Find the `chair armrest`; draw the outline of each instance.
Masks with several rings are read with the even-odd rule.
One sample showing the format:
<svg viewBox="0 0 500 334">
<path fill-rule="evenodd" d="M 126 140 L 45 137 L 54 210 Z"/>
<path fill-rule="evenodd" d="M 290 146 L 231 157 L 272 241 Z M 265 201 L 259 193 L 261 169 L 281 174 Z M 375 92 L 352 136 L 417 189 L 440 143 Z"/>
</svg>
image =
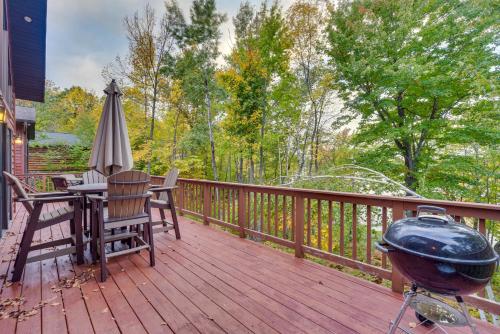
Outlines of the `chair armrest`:
<svg viewBox="0 0 500 334">
<path fill-rule="evenodd" d="M 149 191 L 152 192 L 163 192 L 169 190 L 173 190 L 179 187 L 175 186 L 171 186 L 169 187 L 158 187 L 150 188 Z"/>
<path fill-rule="evenodd" d="M 42 197 L 53 197 L 58 196 L 56 197 L 71 195 L 69 192 L 46 192 L 44 193 L 32 193 L 28 195 L 31 197 L 37 198 Z"/>
<path fill-rule="evenodd" d="M 41 203 L 42 204 L 46 203 L 63 202 L 68 202 L 74 200 L 78 200 L 82 198 L 79 196 L 60 196 L 58 197 L 49 197 L 35 198 L 17 199 L 18 202 L 28 202 L 32 201 L 35 204 Z"/>
</svg>

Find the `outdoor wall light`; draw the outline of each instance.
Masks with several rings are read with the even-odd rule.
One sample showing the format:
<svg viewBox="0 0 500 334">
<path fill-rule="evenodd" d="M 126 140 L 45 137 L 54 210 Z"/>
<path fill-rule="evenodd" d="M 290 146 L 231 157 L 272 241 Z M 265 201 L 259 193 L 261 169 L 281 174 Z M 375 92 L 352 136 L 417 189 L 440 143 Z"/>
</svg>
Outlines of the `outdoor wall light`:
<svg viewBox="0 0 500 334">
<path fill-rule="evenodd" d="M 20 144 L 19 145 L 23 143 L 23 140 L 21 136 L 16 136 L 14 140 L 15 145 L 16 144 Z"/>
<path fill-rule="evenodd" d="M 28 16 L 24 16 L 24 20 L 29 23 L 33 22 L 32 21 L 32 18 Z"/>
<path fill-rule="evenodd" d="M 6 110 L 4 109 L 0 106 L 0 124 L 6 122 Z"/>
</svg>

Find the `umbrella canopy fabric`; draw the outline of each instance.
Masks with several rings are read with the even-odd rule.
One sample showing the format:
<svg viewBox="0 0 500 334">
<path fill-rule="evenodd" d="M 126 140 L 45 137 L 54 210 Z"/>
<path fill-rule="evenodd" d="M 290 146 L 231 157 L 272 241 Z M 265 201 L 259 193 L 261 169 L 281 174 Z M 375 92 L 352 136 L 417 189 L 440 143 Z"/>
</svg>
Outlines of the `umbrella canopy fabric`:
<svg viewBox="0 0 500 334">
<path fill-rule="evenodd" d="M 115 173 L 126 170 L 130 170 L 133 166 L 133 161 L 127 127 L 120 98 L 122 94 L 114 79 L 104 91 L 107 95 L 93 145 L 91 156 L 89 162 L 89 167 L 98 171 L 108 176 Z"/>
</svg>

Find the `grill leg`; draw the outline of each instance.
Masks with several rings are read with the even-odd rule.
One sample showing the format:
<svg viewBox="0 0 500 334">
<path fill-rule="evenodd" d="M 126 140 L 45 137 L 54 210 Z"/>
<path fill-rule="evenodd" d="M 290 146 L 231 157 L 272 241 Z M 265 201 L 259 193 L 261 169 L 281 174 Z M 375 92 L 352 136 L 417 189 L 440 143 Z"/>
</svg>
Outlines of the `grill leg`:
<svg viewBox="0 0 500 334">
<path fill-rule="evenodd" d="M 389 330 L 386 334 L 394 334 L 398 328 L 401 321 L 404 315 L 406 310 L 410 304 L 411 300 L 416 296 L 417 287 L 416 285 L 412 285 L 411 290 L 407 293 L 405 295 L 405 299 L 403 304 L 396 318 L 391 324 Z"/>
<path fill-rule="evenodd" d="M 470 327 L 473 334 L 479 334 L 479 332 L 477 329 L 476 325 L 472 320 L 470 316 L 467 308 L 461 296 L 456 296 L 456 299 L 464 315 L 469 326 Z"/>
</svg>

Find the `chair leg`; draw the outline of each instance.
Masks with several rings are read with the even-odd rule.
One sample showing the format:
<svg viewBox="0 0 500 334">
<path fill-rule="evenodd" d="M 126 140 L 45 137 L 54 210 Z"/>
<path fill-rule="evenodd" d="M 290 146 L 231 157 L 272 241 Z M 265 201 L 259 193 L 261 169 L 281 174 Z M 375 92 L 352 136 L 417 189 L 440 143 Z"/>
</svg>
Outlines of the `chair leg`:
<svg viewBox="0 0 500 334">
<path fill-rule="evenodd" d="M 98 222 L 99 226 L 99 233 L 100 255 L 100 260 L 101 278 L 101 282 L 107 281 L 106 280 L 107 276 L 106 257 L 105 251 L 104 230 L 104 224 L 102 220 L 101 221 L 102 215 L 103 214 L 99 214 L 100 218 Z M 99 209 L 102 210 L 102 208 Z"/>
<path fill-rule="evenodd" d="M 149 251 L 150 257 L 150 266 L 155 266 L 155 257 L 154 242 L 154 238 L 152 226 L 151 206 L 149 200 L 146 201 L 147 208 L 147 212 L 149 216 L 149 220 L 146 224 L 145 231 L 147 227 L 147 232 L 149 240 L 148 243 L 150 247 Z"/>
<path fill-rule="evenodd" d="M 160 216 L 161 218 L 162 227 L 163 229 L 166 225 L 166 220 L 165 213 L 164 209 L 160 208 L 159 209 Z M 164 229 L 164 232 L 167 233 L 168 231 L 168 229 Z"/>
<path fill-rule="evenodd" d="M 17 282 L 21 279 L 22 273 L 26 264 L 27 259 L 32 240 L 36 229 L 36 224 L 40 215 L 42 207 L 41 205 L 37 205 L 31 214 L 27 223 L 26 222 L 26 227 L 22 237 L 22 240 L 16 257 L 12 279 L 13 282 Z"/>
<path fill-rule="evenodd" d="M 177 239 L 181 239 L 180 232 L 177 216 L 175 206 L 173 196 L 171 190 L 168 190 L 167 192 L 168 200 L 170 208 L 172 218 L 175 232 L 176 238 Z"/>
<path fill-rule="evenodd" d="M 74 206 L 74 213 L 75 217 L 72 221 L 74 225 L 75 235 L 76 246 L 76 250 L 77 264 L 80 265 L 84 263 L 83 235 L 82 222 L 82 210 L 81 212 L 82 203 L 79 201 L 75 201 Z"/>
<path fill-rule="evenodd" d="M 98 225 L 97 223 L 98 219 L 96 209 L 96 207 L 94 203 L 92 203 L 91 208 L 90 222 L 91 234 L 91 242 L 90 240 L 91 245 L 90 246 L 91 250 L 92 260 L 94 264 L 97 262 L 97 247 L 98 231 L 97 227 Z"/>
<path fill-rule="evenodd" d="M 154 243 L 154 238 L 153 234 L 152 225 L 151 221 L 146 224 L 147 226 L 148 233 L 149 237 L 149 241 L 148 243 L 150 247 L 149 251 L 150 259 L 150 266 L 155 266 L 155 262 Z"/>
</svg>

